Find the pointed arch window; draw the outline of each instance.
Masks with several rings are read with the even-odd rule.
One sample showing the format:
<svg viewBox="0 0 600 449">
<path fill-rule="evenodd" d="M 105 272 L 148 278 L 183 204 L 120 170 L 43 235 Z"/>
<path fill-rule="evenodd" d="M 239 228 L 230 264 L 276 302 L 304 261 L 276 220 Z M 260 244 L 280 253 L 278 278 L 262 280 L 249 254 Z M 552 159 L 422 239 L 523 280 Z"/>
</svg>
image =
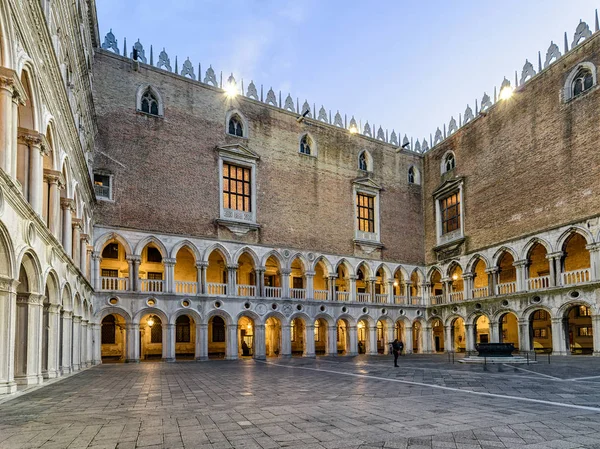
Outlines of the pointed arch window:
<svg viewBox="0 0 600 449">
<path fill-rule="evenodd" d="M 581 68 L 577 74 L 572 84 L 572 91 L 574 97 L 579 95 L 593 87 L 594 81 L 592 72 L 587 68 Z"/>
<path fill-rule="evenodd" d="M 186 315 L 182 315 L 177 318 L 176 323 L 176 343 L 189 343 L 191 340 L 191 325 L 190 318 Z"/>
<path fill-rule="evenodd" d="M 415 167 L 411 166 L 408 171 L 408 183 L 411 184 L 420 185 L 420 174 L 419 170 Z"/>
<path fill-rule="evenodd" d="M 359 154 L 359 169 L 365 171 L 369 170 L 368 169 L 367 157 L 365 152 L 364 151 Z"/>
<path fill-rule="evenodd" d="M 243 125 L 240 117 L 236 115 L 234 115 L 229 119 L 228 126 L 228 133 L 231 135 L 239 137 L 244 137 L 243 129 Z"/>
<path fill-rule="evenodd" d="M 146 87 L 142 86 L 138 87 L 137 100 L 137 110 L 143 113 L 154 116 L 159 117 L 163 116 L 163 108 L 162 101 L 160 95 L 157 90 L 150 86 L 146 85 Z"/>
<path fill-rule="evenodd" d="M 571 71 L 567 77 L 563 89 L 563 101 L 569 101 L 584 94 L 592 89 L 597 83 L 597 72 L 596 67 L 592 62 L 587 61 L 577 64 Z"/>
<path fill-rule="evenodd" d="M 158 116 L 158 101 L 154 94 L 148 89 L 142 97 L 141 107 L 141 111 L 149 114 Z"/>
<path fill-rule="evenodd" d="M 310 155 L 312 154 L 312 150 L 313 144 L 311 137 L 307 134 L 306 134 L 301 137 L 300 143 L 300 147 L 299 151 L 303 154 Z"/>
<path fill-rule="evenodd" d="M 454 153 L 450 152 L 444 156 L 443 161 L 442 169 L 442 173 L 445 173 L 450 171 L 454 169 L 456 164 Z"/>
</svg>

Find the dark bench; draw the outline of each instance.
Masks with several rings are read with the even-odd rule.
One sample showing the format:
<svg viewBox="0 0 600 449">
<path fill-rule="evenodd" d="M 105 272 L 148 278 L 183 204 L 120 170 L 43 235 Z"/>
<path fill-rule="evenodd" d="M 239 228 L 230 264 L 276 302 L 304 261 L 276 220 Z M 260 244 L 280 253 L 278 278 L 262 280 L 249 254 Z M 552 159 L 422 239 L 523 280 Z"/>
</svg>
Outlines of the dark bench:
<svg viewBox="0 0 600 449">
<path fill-rule="evenodd" d="M 476 349 L 478 352 L 480 357 L 511 357 L 513 352 L 515 348 L 513 343 L 481 343 L 476 345 Z"/>
</svg>

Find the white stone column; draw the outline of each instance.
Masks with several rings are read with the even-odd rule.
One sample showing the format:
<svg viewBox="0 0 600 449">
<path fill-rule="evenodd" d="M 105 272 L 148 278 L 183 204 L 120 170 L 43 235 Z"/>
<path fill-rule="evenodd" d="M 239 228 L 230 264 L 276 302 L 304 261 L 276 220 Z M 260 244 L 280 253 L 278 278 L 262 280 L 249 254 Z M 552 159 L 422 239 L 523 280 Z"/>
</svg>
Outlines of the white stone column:
<svg viewBox="0 0 600 449">
<path fill-rule="evenodd" d="M 80 266 L 80 239 L 81 223 L 81 219 L 77 218 L 72 218 L 72 251 L 71 255 L 73 262 L 75 266 Z"/>
<path fill-rule="evenodd" d="M 451 325 L 446 325 L 448 326 L 444 326 L 444 348 L 445 352 L 455 352 L 455 350 L 453 342 L 453 326 Z"/>
<path fill-rule="evenodd" d="M 86 344 L 87 344 L 86 351 L 86 358 L 85 362 L 87 367 L 93 366 L 93 324 L 91 321 L 88 321 L 87 331 Z"/>
<path fill-rule="evenodd" d="M 282 269 L 280 271 L 282 290 L 282 298 L 286 298 L 286 299 L 290 297 L 289 290 L 290 292 L 290 277 L 291 271 L 287 269 Z"/>
<path fill-rule="evenodd" d="M 307 271 L 306 273 L 305 271 L 306 285 L 306 300 L 310 300 L 314 299 L 314 277 L 316 273 L 313 271 Z"/>
<path fill-rule="evenodd" d="M 519 345 L 519 352 L 528 352 L 532 350 L 530 334 L 530 324 L 529 320 L 525 319 L 518 319 Z"/>
<path fill-rule="evenodd" d="M 208 324 L 202 323 L 198 324 L 197 322 L 196 327 L 195 354 L 196 361 L 204 361 L 208 360 Z"/>
<path fill-rule="evenodd" d="M 404 349 L 406 354 L 412 354 L 413 352 L 413 330 L 412 325 L 409 324 L 404 326 L 405 334 Z"/>
<path fill-rule="evenodd" d="M 475 328 L 473 324 L 469 323 L 465 323 L 465 349 L 467 353 L 468 354 L 469 354 L 475 351 Z"/>
<path fill-rule="evenodd" d="M 72 220 L 73 200 L 68 198 L 61 198 L 61 205 L 63 213 L 63 226 L 62 241 L 63 247 L 69 258 L 72 254 Z"/>
<path fill-rule="evenodd" d="M 84 277 L 88 278 L 87 267 L 87 249 L 89 237 L 87 234 L 80 234 L 79 251 L 79 266 L 80 270 L 84 276 Z"/>
<path fill-rule="evenodd" d="M 590 280 L 595 281 L 600 280 L 600 242 L 596 242 L 586 246 L 590 253 Z"/>
<path fill-rule="evenodd" d="M 493 343 L 500 343 L 499 325 L 498 321 L 489 321 L 490 335 L 490 342 Z"/>
<path fill-rule="evenodd" d="M 126 355 L 126 363 L 140 363 L 140 351 L 139 324 L 126 324 L 126 349 L 125 347 Z"/>
<path fill-rule="evenodd" d="M 386 284 L 386 288 L 387 300 L 388 304 L 394 304 L 394 280 L 388 280 Z"/>
<path fill-rule="evenodd" d="M 16 143 L 13 139 L 14 134 L 13 127 L 16 127 L 17 117 L 13 115 L 13 98 L 15 91 L 16 74 L 12 73 L 8 73 L 8 69 L 0 68 L 0 117 L 3 117 L 0 121 L 0 160 L 1 168 L 10 176 L 15 177 L 12 171 L 12 159 L 14 148 Z"/>
<path fill-rule="evenodd" d="M 226 326 L 227 337 L 226 340 L 226 347 L 227 345 L 225 360 L 238 360 L 238 332 L 237 325 L 234 323 Z"/>
<path fill-rule="evenodd" d="M 565 328 L 565 324 L 563 318 L 551 318 L 552 338 L 552 353 L 555 355 L 570 355 L 570 351 L 567 342 L 567 331 Z"/>
<path fill-rule="evenodd" d="M 527 290 L 527 272 L 528 260 L 524 259 L 523 260 L 513 261 L 513 265 L 516 269 L 516 291 L 518 292 Z"/>
<path fill-rule="evenodd" d="M 2 276 L 0 276 L 0 358 L 0 395 L 16 392 L 17 386 L 14 380 L 14 352 L 16 332 L 16 288 L 18 281 Z"/>
<path fill-rule="evenodd" d="M 227 291 L 227 296 L 238 296 L 237 287 L 237 275 L 238 265 L 227 265 L 228 276 L 227 278 L 228 282 Z M 236 350 L 237 352 L 237 347 Z"/>
<path fill-rule="evenodd" d="M 350 286 L 349 299 L 350 302 L 356 302 L 357 300 L 357 289 L 356 284 L 357 276 L 355 275 L 349 275 L 348 277 Z M 336 298 L 331 298 L 334 299 Z"/>
<path fill-rule="evenodd" d="M 258 284 L 257 286 L 256 293 L 258 297 L 264 297 L 265 295 L 264 286 L 265 288 L 265 274 L 266 268 L 264 267 L 258 267 L 256 270 L 256 276 Z"/>
<path fill-rule="evenodd" d="M 50 304 L 48 307 L 48 337 L 47 341 L 48 351 L 47 378 L 57 378 L 60 374 L 59 368 L 60 364 L 59 356 L 60 350 L 59 346 L 60 342 L 60 337 L 59 333 L 60 329 L 60 310 L 61 306 L 58 304 Z"/>
<path fill-rule="evenodd" d="M 130 284 L 129 289 L 132 291 L 140 291 L 141 284 L 139 280 L 139 268 L 141 261 L 141 256 L 134 255 L 130 255 L 127 259 L 131 261 L 130 270 Z"/>
<path fill-rule="evenodd" d="M 282 324 L 281 329 L 281 357 L 286 358 L 291 357 L 291 329 L 289 324 Z"/>
<path fill-rule="evenodd" d="M 29 201 L 34 211 L 42 218 L 43 213 L 43 188 L 44 184 L 43 179 L 43 155 L 45 150 L 42 145 L 41 135 L 38 135 L 29 141 L 29 153 L 30 157 L 29 166 Z"/>
<path fill-rule="evenodd" d="M 168 323 L 163 325 L 163 334 L 162 355 L 163 361 L 170 362 L 175 362 L 175 332 L 176 330 L 175 325 Z"/>
<path fill-rule="evenodd" d="M 600 315 L 593 315 L 591 318 L 592 322 L 593 342 L 593 354 L 596 356 L 600 356 Z"/>
<path fill-rule="evenodd" d="M 394 341 L 394 325 L 389 325 L 391 324 L 387 323 L 386 324 L 384 332 L 384 339 L 383 343 L 384 353 L 386 355 L 390 353 L 389 348 L 390 343 Z"/>
<path fill-rule="evenodd" d="M 464 290 L 463 295 L 464 293 L 464 299 L 467 300 L 473 299 L 473 294 L 474 282 L 473 284 L 474 275 L 473 273 L 469 273 L 465 272 L 462 277 L 463 279 L 463 286 Z"/>
<path fill-rule="evenodd" d="M 81 320 L 81 316 L 73 316 L 73 335 L 72 346 L 73 350 L 72 355 L 73 358 L 72 363 L 72 370 L 76 371 L 80 370 L 80 350 Z"/>
<path fill-rule="evenodd" d="M 561 279 L 561 275 L 560 260 L 564 253 L 559 251 L 559 252 L 550 253 L 546 255 L 546 259 L 548 260 L 549 264 L 549 286 L 551 287 L 558 286 L 562 284 Z"/>
<path fill-rule="evenodd" d="M 18 147 L 18 108 L 19 104 L 25 105 L 26 98 L 18 95 L 14 95 L 12 105 L 12 122 L 11 127 L 13 134 L 11 139 L 12 145 L 11 150 L 11 164 L 10 173 L 13 178 L 17 180 L 17 169 Z"/>
<path fill-rule="evenodd" d="M 87 349 L 87 344 L 88 324 L 88 320 L 83 320 L 82 318 L 81 322 L 80 333 L 80 369 L 84 369 L 86 367 Z"/>
<path fill-rule="evenodd" d="M 405 280 L 404 285 L 406 300 L 406 304 L 412 304 L 412 288 L 411 290 L 412 282 L 410 281 L 406 281 Z"/>
<path fill-rule="evenodd" d="M 72 372 L 71 359 L 72 342 L 73 330 L 73 311 L 63 311 L 62 315 L 63 325 L 62 364 L 61 366 L 62 374 L 67 374 Z"/>
<path fill-rule="evenodd" d="M 347 339 L 346 343 L 347 353 L 346 355 L 350 356 L 354 356 L 358 355 L 358 334 L 356 325 L 352 325 L 347 327 Z"/>
<path fill-rule="evenodd" d="M 328 325 L 327 330 L 327 355 L 332 356 L 337 356 L 337 325 Z"/>
<path fill-rule="evenodd" d="M 315 349 L 315 343 L 314 332 L 315 328 L 314 323 L 306 323 L 305 328 L 306 335 L 305 342 L 305 351 L 304 356 L 310 358 L 316 358 Z"/>
<path fill-rule="evenodd" d="M 266 345 L 265 324 L 255 324 L 254 329 L 254 339 L 253 358 L 260 360 L 266 360 Z"/>
<path fill-rule="evenodd" d="M 203 262 L 196 262 L 197 276 L 197 294 L 202 295 L 206 293 L 206 271 L 207 263 Z"/>
<path fill-rule="evenodd" d="M 176 289 L 174 275 L 174 267 L 176 263 L 176 259 L 172 258 L 164 258 L 163 262 L 165 269 L 165 291 L 169 293 L 175 293 Z"/>
<path fill-rule="evenodd" d="M 431 290 L 432 284 L 425 282 L 424 281 L 421 285 L 421 292 L 422 300 L 421 305 L 425 306 L 427 305 L 431 305 Z"/>
<path fill-rule="evenodd" d="M 92 264 L 91 281 L 92 285 L 97 292 L 101 290 L 100 261 L 101 263 L 101 253 L 94 250 L 91 254 Z"/>
<path fill-rule="evenodd" d="M 433 346 L 433 335 L 431 326 L 425 324 L 422 328 L 422 353 L 429 354 L 434 353 Z"/>
<path fill-rule="evenodd" d="M 374 325 L 370 325 L 368 330 L 369 334 L 369 347 L 367 353 L 367 354 L 372 355 L 376 355 L 378 354 L 377 347 L 377 330 L 376 323 L 372 324 Z"/>
<path fill-rule="evenodd" d="M 97 365 L 102 363 L 101 356 L 101 325 L 98 323 L 94 323 L 92 326 L 92 351 L 93 357 L 92 364 Z M 127 345 L 126 339 L 124 337 L 123 342 L 124 351 Z"/>
</svg>

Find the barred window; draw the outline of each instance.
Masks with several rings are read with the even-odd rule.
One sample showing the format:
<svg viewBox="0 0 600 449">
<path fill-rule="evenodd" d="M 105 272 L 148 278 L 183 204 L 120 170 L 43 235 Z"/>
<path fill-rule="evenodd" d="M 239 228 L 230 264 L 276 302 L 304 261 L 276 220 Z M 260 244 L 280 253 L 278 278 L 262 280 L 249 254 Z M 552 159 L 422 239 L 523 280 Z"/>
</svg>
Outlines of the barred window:
<svg viewBox="0 0 600 449">
<path fill-rule="evenodd" d="M 111 199 L 111 176 L 109 175 L 98 173 L 94 173 L 94 189 L 96 196 L 100 198 Z"/>
<path fill-rule="evenodd" d="M 251 212 L 251 173 L 250 168 L 236 166 L 228 163 L 223 162 L 223 208 L 238 210 L 246 212 Z"/>
<path fill-rule="evenodd" d="M 460 220 L 460 196 L 458 192 L 445 198 L 440 201 L 441 216 L 442 222 L 442 235 L 459 229 L 461 225 Z"/>
<path fill-rule="evenodd" d="M 369 195 L 358 193 L 357 196 L 357 211 L 359 230 L 364 232 L 368 232 L 372 233 L 375 232 L 374 201 L 374 197 Z"/>
<path fill-rule="evenodd" d="M 187 315 L 183 315 L 178 317 L 176 321 L 176 343 L 189 343 L 191 339 L 190 324 L 190 319 Z"/>
</svg>

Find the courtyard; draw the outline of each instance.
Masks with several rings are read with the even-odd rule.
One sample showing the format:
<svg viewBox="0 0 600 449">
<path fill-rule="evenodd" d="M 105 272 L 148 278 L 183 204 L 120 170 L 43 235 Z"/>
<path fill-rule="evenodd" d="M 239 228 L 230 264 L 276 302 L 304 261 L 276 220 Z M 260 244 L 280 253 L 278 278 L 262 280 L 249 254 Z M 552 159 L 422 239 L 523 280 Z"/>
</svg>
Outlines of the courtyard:
<svg viewBox="0 0 600 449">
<path fill-rule="evenodd" d="M 270 359 L 265 362 L 253 360 L 100 365 L 42 387 L 0 400 L 0 448 L 266 448 L 289 447 L 306 448 L 502 448 L 600 448 L 600 359 L 589 357 L 550 357 L 540 357 L 537 364 L 513 366 L 509 365 L 467 366 L 451 362 L 447 356 L 412 355 L 401 357 L 399 368 L 394 368 L 390 357 L 377 356 Z"/>
</svg>

